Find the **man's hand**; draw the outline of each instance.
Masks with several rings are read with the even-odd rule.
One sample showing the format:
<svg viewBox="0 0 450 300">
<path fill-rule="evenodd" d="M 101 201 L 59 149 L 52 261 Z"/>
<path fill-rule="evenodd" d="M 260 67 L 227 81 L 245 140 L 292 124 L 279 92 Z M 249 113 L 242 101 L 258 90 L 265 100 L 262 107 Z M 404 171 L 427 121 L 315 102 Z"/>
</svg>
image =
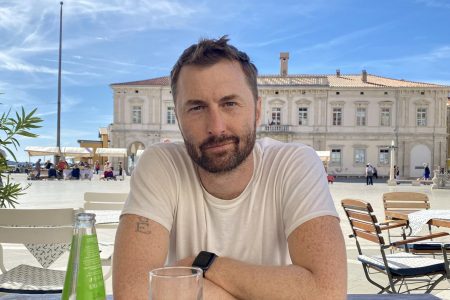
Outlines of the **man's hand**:
<svg viewBox="0 0 450 300">
<path fill-rule="evenodd" d="M 195 259 L 195 256 L 191 256 L 180 260 L 175 263 L 175 266 L 192 267 L 192 265 Z"/>
<path fill-rule="evenodd" d="M 223 289 L 212 282 L 205 278 L 204 277 L 203 293 L 204 299 L 207 300 L 211 299 L 212 300 L 236 300 L 233 296 Z M 175 263 L 175 266 L 191 267 L 195 259 L 195 256 L 191 256 L 180 260 Z"/>
</svg>

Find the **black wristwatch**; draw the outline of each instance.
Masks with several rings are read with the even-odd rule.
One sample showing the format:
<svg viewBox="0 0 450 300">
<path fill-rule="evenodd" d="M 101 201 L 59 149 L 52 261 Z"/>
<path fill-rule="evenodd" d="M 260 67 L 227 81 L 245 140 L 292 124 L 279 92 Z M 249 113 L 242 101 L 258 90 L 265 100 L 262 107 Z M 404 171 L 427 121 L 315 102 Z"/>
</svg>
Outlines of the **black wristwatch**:
<svg viewBox="0 0 450 300">
<path fill-rule="evenodd" d="M 192 265 L 193 267 L 197 267 L 202 269 L 203 271 L 203 277 L 205 277 L 205 275 L 206 271 L 210 268 L 212 264 L 217 257 L 218 256 L 214 253 L 205 251 L 201 251 L 197 256 L 194 261 Z"/>
</svg>

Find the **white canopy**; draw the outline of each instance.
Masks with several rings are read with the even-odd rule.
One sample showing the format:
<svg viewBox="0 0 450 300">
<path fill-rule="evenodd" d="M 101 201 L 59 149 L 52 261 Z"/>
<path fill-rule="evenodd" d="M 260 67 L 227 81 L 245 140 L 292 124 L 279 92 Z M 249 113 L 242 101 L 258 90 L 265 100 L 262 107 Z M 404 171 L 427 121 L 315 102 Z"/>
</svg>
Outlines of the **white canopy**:
<svg viewBox="0 0 450 300">
<path fill-rule="evenodd" d="M 36 146 L 29 146 L 25 148 L 25 150 L 29 156 L 42 156 L 53 155 L 57 155 L 59 154 L 59 150 L 58 147 L 54 147 Z"/>
<path fill-rule="evenodd" d="M 96 150 L 96 154 L 101 156 L 114 157 L 126 157 L 127 155 L 127 149 L 125 148 L 97 148 Z"/>
<path fill-rule="evenodd" d="M 330 151 L 316 151 L 316 154 L 320 157 L 321 161 L 326 162 L 328 162 L 330 158 Z"/>
<path fill-rule="evenodd" d="M 139 157 L 140 157 L 144 151 L 143 149 L 139 149 L 138 151 L 137 149 L 136 156 Z"/>
<path fill-rule="evenodd" d="M 81 147 L 62 147 L 61 150 L 61 154 L 68 157 L 93 157 L 93 148 Z"/>
</svg>

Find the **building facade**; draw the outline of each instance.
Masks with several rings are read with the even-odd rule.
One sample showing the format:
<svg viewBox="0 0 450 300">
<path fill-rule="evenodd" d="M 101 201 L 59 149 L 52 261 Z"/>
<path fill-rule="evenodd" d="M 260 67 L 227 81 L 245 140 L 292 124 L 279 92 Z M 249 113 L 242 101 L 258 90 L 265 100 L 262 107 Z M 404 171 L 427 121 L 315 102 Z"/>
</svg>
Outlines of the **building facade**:
<svg viewBox="0 0 450 300">
<path fill-rule="evenodd" d="M 80 147 L 85 147 L 92 148 L 93 150 L 94 155 L 90 160 L 89 162 L 93 164 L 98 160 L 99 164 L 103 166 L 103 165 L 108 159 L 108 157 L 101 156 L 97 154 L 96 153 L 96 149 L 99 148 L 109 148 L 108 129 L 104 127 L 101 128 L 99 128 L 99 131 L 98 136 L 100 140 L 78 140 L 77 142 L 79 143 Z"/>
<path fill-rule="evenodd" d="M 447 104 L 450 87 L 433 84 L 393 79 L 369 74 L 363 70 L 361 74 L 345 75 L 338 70 L 332 75 L 288 75 L 288 53 L 280 53 L 280 75 L 262 75 L 258 77 L 258 89 L 262 102 L 262 119 L 257 131 L 258 138 L 269 137 L 286 142 L 298 142 L 306 144 L 317 150 L 327 150 L 332 152 L 327 173 L 346 176 L 364 175 L 366 163 L 370 163 L 378 169 L 378 175 L 388 176 L 390 161 L 389 147 L 393 140 L 396 146 L 396 162 L 400 169 L 400 175 L 404 177 L 420 177 L 423 172 L 423 164 L 427 163 L 434 168 L 446 166 L 448 152 L 447 135 Z M 114 122 L 109 128 L 111 147 L 127 148 L 130 156 L 129 165 L 133 164 L 136 151 L 158 142 L 183 141 L 178 127 L 170 87 L 169 77 L 162 77 L 147 80 L 112 84 L 114 99 Z"/>
</svg>

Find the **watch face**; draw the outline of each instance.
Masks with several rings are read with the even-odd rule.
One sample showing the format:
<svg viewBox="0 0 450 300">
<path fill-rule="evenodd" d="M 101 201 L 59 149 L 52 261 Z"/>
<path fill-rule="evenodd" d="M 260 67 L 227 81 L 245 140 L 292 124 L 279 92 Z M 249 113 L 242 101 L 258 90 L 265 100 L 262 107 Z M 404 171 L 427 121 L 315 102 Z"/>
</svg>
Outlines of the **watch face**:
<svg viewBox="0 0 450 300">
<path fill-rule="evenodd" d="M 202 251 L 197 257 L 195 261 L 196 265 L 200 266 L 204 266 L 208 265 L 209 262 L 211 258 L 211 254 L 206 252 L 204 252 Z"/>
</svg>

